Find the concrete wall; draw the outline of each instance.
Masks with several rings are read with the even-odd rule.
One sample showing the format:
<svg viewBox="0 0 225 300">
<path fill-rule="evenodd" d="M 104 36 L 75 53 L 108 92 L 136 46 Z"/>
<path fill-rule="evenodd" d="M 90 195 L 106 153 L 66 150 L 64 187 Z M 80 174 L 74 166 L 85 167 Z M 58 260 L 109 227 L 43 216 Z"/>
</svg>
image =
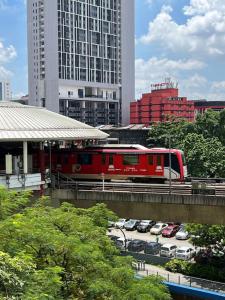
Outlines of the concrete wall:
<svg viewBox="0 0 225 300">
<path fill-rule="evenodd" d="M 68 201 L 74 204 L 75 206 L 85 208 L 91 207 L 97 203 L 105 203 L 107 207 L 116 213 L 116 214 L 121 217 L 143 219 L 152 219 L 166 221 L 174 221 L 188 223 L 217 224 L 221 224 L 225 225 L 225 197 L 221 197 L 198 195 L 165 195 L 141 193 L 113 192 L 91 191 L 84 191 L 86 192 L 71 190 L 52 190 L 52 199 L 63 201 Z"/>
</svg>

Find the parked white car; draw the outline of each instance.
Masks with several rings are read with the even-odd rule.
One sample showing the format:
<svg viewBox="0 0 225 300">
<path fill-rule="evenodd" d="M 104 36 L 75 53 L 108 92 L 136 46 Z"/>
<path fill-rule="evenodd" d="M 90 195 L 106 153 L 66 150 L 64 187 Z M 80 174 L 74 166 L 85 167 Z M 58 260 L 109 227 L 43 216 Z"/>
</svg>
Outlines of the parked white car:
<svg viewBox="0 0 225 300">
<path fill-rule="evenodd" d="M 176 251 L 176 258 L 184 260 L 189 260 L 195 256 L 196 252 L 193 248 L 184 246 L 183 247 L 179 247 Z"/>
<path fill-rule="evenodd" d="M 118 238 L 115 242 L 116 246 L 121 250 L 123 250 L 127 249 L 129 245 L 129 243 L 133 240 L 129 239 L 126 239 L 126 243 L 125 240 L 123 237 Z M 126 248 L 125 247 L 126 245 Z"/>
<path fill-rule="evenodd" d="M 176 251 L 177 247 L 176 245 L 169 244 L 165 244 L 163 245 L 162 246 L 160 252 L 160 256 L 170 257 L 174 257 L 176 255 Z"/>
<path fill-rule="evenodd" d="M 162 233 L 162 230 L 168 226 L 168 224 L 160 222 L 156 223 L 150 230 L 150 233 L 153 234 L 158 235 Z"/>
<path fill-rule="evenodd" d="M 124 228 L 124 224 L 129 220 L 127 219 L 120 219 L 116 222 L 115 223 L 115 227 L 118 228 Z"/>
<path fill-rule="evenodd" d="M 185 240 L 189 238 L 189 234 L 188 231 L 185 230 L 185 226 L 183 225 L 182 225 L 179 230 L 176 234 L 176 239 L 181 240 Z"/>
</svg>

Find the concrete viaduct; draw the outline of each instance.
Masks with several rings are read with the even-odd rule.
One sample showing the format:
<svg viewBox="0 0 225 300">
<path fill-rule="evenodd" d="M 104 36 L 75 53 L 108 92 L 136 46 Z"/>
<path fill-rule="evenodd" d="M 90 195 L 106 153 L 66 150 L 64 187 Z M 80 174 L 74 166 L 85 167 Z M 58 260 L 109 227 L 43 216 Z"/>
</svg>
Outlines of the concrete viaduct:
<svg viewBox="0 0 225 300">
<path fill-rule="evenodd" d="M 186 195 L 172 195 L 128 192 L 102 191 L 82 191 L 70 189 L 55 189 L 51 191 L 52 200 L 56 201 L 68 201 L 77 207 L 82 208 L 87 208 L 99 203 L 105 203 L 109 209 L 115 212 L 118 216 L 126 218 L 145 219 L 149 219 L 165 221 L 174 221 L 186 223 L 214 224 L 225 225 L 225 196 Z"/>
</svg>

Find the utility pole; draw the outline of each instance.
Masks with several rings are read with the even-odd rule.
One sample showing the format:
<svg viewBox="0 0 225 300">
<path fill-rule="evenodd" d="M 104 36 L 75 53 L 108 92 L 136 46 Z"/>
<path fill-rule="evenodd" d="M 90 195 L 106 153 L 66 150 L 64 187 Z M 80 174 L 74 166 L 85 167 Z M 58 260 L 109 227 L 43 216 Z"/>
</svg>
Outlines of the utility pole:
<svg viewBox="0 0 225 300">
<path fill-rule="evenodd" d="M 171 137 L 169 134 L 169 195 L 171 195 Z"/>
<path fill-rule="evenodd" d="M 118 227 L 118 228 L 122 233 L 124 237 L 124 238 L 125 252 L 127 249 L 127 241 L 126 236 L 124 232 L 121 227 Z"/>
</svg>

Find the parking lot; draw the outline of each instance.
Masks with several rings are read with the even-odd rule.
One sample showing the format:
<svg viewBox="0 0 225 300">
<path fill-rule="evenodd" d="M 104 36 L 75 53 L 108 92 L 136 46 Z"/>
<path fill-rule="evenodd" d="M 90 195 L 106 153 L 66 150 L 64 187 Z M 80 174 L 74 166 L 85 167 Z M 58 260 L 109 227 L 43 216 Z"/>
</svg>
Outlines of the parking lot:
<svg viewBox="0 0 225 300">
<path fill-rule="evenodd" d="M 148 242 L 153 241 L 151 242 L 156 242 L 157 237 L 158 238 L 158 242 L 162 244 L 166 244 L 167 243 L 174 245 L 175 245 L 178 247 L 185 246 L 189 246 L 193 248 L 193 246 L 190 242 L 189 240 L 178 240 L 174 237 L 169 238 L 165 238 L 160 235 L 153 235 L 149 233 L 151 232 L 144 233 L 140 233 L 135 230 L 136 231 L 127 231 L 124 229 L 122 229 L 126 237 L 126 239 L 138 239 L 143 240 Z M 109 229 L 109 234 L 112 235 L 114 235 L 123 238 L 123 234 L 120 229 L 112 228 Z"/>
</svg>

